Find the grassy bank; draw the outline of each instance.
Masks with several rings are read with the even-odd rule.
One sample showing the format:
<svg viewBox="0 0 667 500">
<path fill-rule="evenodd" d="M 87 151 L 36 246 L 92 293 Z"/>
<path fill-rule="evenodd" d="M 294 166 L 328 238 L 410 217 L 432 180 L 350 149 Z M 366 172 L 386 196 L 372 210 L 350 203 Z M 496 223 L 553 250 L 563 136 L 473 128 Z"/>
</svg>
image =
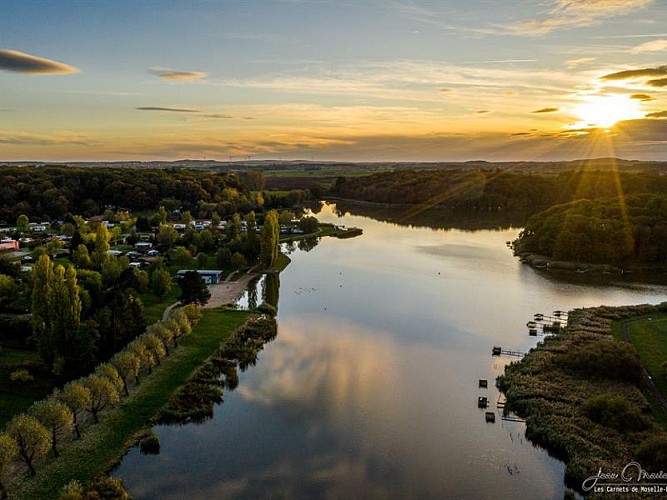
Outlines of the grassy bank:
<svg viewBox="0 0 667 500">
<path fill-rule="evenodd" d="M 63 485 L 74 479 L 85 482 L 105 472 L 122 457 L 138 432 L 143 429 L 157 413 L 170 399 L 176 390 L 186 382 L 194 370 L 216 351 L 222 341 L 250 318 L 253 314 L 243 311 L 225 311 L 214 309 L 202 311 L 204 315 L 191 334 L 182 340 L 179 347 L 138 386 L 133 388 L 130 396 L 123 399 L 119 405 L 103 415 L 100 424 L 89 427 L 83 435 L 82 439 L 71 443 L 61 451 L 61 456 L 39 467 L 35 477 L 11 489 L 10 498 L 56 498 Z"/>
<path fill-rule="evenodd" d="M 667 443 L 667 437 L 656 421 L 649 403 L 640 390 L 642 375 L 640 358 L 633 347 L 614 339 L 612 332 L 612 321 L 623 321 L 646 314 L 658 314 L 667 304 L 660 306 L 641 306 L 612 308 L 602 307 L 573 311 L 568 326 L 562 333 L 548 337 L 520 361 L 509 365 L 496 384 L 507 396 L 506 410 L 526 418 L 526 437 L 566 463 L 565 479 L 568 485 L 581 491 L 583 480 L 597 473 L 600 468 L 612 472 L 620 472 L 627 463 L 638 459 L 647 470 L 660 470 L 664 459 L 651 454 L 651 443 L 657 439 Z"/>
</svg>

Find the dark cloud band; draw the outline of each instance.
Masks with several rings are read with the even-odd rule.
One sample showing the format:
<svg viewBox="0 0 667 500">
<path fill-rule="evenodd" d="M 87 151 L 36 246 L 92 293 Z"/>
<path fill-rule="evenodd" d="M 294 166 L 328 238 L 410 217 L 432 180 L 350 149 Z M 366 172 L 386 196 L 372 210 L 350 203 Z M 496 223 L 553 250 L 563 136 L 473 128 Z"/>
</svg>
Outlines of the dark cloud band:
<svg viewBox="0 0 667 500">
<path fill-rule="evenodd" d="M 67 64 L 39 57 L 13 50 L 5 49 L 0 49 L 0 70 L 32 75 L 72 74 L 80 72 L 78 69 Z"/>
<path fill-rule="evenodd" d="M 147 107 L 138 107 L 134 109 L 141 111 L 157 111 L 166 112 L 187 113 L 199 113 L 200 111 L 198 110 L 182 108 L 157 107 L 156 107 Z"/>
</svg>

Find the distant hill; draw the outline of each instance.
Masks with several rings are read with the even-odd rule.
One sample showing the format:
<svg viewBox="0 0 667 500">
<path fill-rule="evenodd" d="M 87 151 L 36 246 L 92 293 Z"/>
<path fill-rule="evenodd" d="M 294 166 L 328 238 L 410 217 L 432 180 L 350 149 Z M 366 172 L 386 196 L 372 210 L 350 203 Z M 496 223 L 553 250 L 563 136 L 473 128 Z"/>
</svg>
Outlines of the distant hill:
<svg viewBox="0 0 667 500">
<path fill-rule="evenodd" d="M 34 161 L 0 162 L 0 166 L 62 166 L 85 167 L 142 168 L 177 169 L 197 169 L 226 171 L 231 170 L 300 170 L 309 171 L 321 169 L 351 170 L 358 169 L 372 172 L 380 170 L 400 170 L 404 169 L 423 170 L 441 169 L 446 170 L 481 169 L 496 169 L 527 172 L 557 173 L 562 171 L 583 170 L 638 172 L 667 173 L 667 161 L 644 161 L 615 158 L 597 158 L 568 161 L 542 162 L 528 161 L 504 162 L 491 162 L 483 160 L 475 160 L 463 162 L 348 162 L 291 160 L 254 160 L 232 161 L 181 159 L 173 161 L 125 161 L 103 162 L 44 162 Z"/>
</svg>

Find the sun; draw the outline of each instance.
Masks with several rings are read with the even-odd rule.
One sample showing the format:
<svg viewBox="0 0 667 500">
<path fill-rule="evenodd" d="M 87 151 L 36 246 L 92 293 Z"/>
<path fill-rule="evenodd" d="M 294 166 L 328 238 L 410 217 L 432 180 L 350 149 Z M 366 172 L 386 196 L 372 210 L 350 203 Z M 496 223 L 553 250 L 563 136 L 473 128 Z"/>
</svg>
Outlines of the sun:
<svg viewBox="0 0 667 500">
<path fill-rule="evenodd" d="M 583 121 L 578 126 L 586 127 L 609 128 L 618 122 L 624 120 L 643 118 L 644 114 L 640 111 L 638 101 L 624 95 L 611 95 L 607 96 L 595 96 L 587 97 L 585 101 L 571 111 Z"/>
</svg>

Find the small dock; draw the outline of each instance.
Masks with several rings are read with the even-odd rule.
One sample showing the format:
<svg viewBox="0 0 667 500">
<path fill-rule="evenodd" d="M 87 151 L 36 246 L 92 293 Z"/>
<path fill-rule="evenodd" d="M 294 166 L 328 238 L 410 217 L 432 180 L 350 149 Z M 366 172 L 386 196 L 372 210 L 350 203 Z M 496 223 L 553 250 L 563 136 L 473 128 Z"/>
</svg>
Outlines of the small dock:
<svg viewBox="0 0 667 500">
<path fill-rule="evenodd" d="M 523 357 L 525 354 L 525 352 L 519 351 L 515 351 L 504 349 L 500 347 L 496 346 L 495 345 L 492 349 L 492 356 L 500 356 L 519 357 Z"/>
</svg>

